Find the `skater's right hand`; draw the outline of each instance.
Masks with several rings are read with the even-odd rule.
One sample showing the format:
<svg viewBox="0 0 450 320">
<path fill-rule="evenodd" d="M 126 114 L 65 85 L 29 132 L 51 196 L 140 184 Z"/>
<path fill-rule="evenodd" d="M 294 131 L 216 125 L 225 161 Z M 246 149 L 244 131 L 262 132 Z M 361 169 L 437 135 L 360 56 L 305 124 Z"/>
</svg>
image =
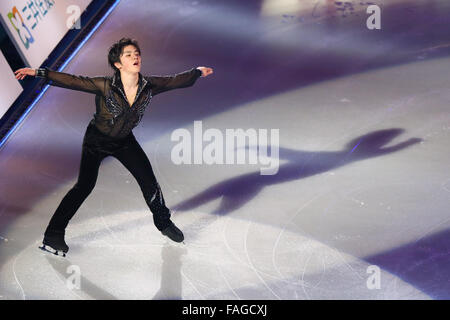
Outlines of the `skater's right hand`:
<svg viewBox="0 0 450 320">
<path fill-rule="evenodd" d="M 23 80 L 27 75 L 32 76 L 36 76 L 36 71 L 35 69 L 27 68 L 22 68 L 15 71 L 15 76 L 17 80 Z"/>
</svg>

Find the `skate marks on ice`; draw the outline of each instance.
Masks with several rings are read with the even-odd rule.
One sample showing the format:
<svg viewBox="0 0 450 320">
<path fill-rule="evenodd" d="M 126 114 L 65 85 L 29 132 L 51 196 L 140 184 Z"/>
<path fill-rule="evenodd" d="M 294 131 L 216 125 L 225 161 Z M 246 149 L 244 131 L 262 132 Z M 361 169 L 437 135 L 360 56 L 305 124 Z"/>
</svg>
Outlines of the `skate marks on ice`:
<svg viewBox="0 0 450 320">
<path fill-rule="evenodd" d="M 299 228 L 286 225 L 282 228 L 228 217 L 218 217 L 203 230 L 197 233 L 197 243 L 205 242 L 204 237 L 208 238 L 206 246 L 194 253 L 201 254 L 196 259 L 198 266 L 191 266 L 187 260 L 183 265 L 183 271 L 190 279 L 201 296 L 211 299 L 312 299 L 355 298 L 382 299 L 387 297 L 394 298 L 428 298 L 419 291 L 381 269 L 382 287 L 378 290 L 369 290 L 366 285 L 368 277 L 367 270 L 369 264 L 318 241 L 288 230 Z M 314 197 L 305 207 L 311 203 L 321 200 Z M 218 290 L 211 291 L 211 284 Z M 213 261 L 215 266 L 210 266 Z M 187 235 L 191 232 L 187 229 Z"/>
<path fill-rule="evenodd" d="M 71 254 L 64 258 L 49 255 L 37 250 L 35 243 L 21 252 L 15 262 L 16 274 L 28 299 L 254 299 L 297 299 L 360 298 L 377 299 L 389 297 L 402 298 L 428 298 L 419 291 L 387 272 L 381 270 L 382 284 L 381 290 L 368 290 L 366 284 L 368 263 L 344 253 L 318 241 L 288 230 L 287 225 L 281 228 L 254 222 L 243 223 L 242 219 L 234 219 L 230 216 L 215 219 L 196 232 L 196 238 L 190 241 L 190 230 L 186 246 L 174 246 L 166 241 L 151 223 L 144 225 L 140 223 L 130 224 L 129 221 L 139 221 L 146 217 L 151 220 L 147 211 L 137 212 L 127 212 L 109 217 L 106 221 L 110 230 L 114 230 L 114 237 L 109 233 L 97 232 L 102 225 L 101 218 L 96 217 L 71 225 L 66 240 L 71 248 Z M 67 271 L 71 265 L 78 266 L 81 272 L 80 289 L 69 289 L 66 282 L 71 275 Z M 181 227 L 192 224 L 192 215 L 180 215 L 177 220 Z M 197 219 L 205 219 L 211 215 L 197 211 L 193 213 Z M 119 228 L 127 222 L 128 228 Z M 12 267 L 8 261 L 4 268 Z M 6 272 L 1 272 L 0 277 L 4 276 Z"/>
<path fill-rule="evenodd" d="M 77 267 L 76 259 L 70 259 L 69 254 L 65 257 L 59 256 L 52 253 L 40 250 L 37 246 L 38 241 L 18 254 L 13 263 L 13 271 L 15 279 L 21 290 L 21 298 L 25 300 L 44 299 L 63 299 L 68 300 L 83 299 L 115 300 L 117 298 L 107 292 L 85 277 L 81 272 L 79 281 L 83 285 L 79 288 L 73 287 L 73 283 L 71 276 L 73 277 L 73 266 Z M 4 284 L 8 283 L 8 279 L 1 279 Z M 19 297 L 12 295 L 8 298 L 16 299 Z M 1 276 L 3 278 L 7 272 L 2 271 Z M 8 269 L 8 264 L 5 266 L 4 270 Z"/>
<path fill-rule="evenodd" d="M 21 284 L 22 299 L 100 299 L 104 300 L 123 299 L 181 299 L 181 257 L 187 253 L 186 246 L 169 242 L 153 225 L 151 215 L 144 210 L 137 213 L 127 213 L 106 218 L 100 217 L 93 218 L 84 223 L 75 223 L 69 227 L 66 237 L 66 241 L 70 247 L 70 251 L 65 258 L 37 249 L 38 242 L 24 249 L 14 260 L 14 269 L 17 276 L 17 283 Z M 80 288 L 70 288 L 67 282 L 73 280 L 74 273 L 70 271 L 74 266 L 80 270 Z M 4 277 L 13 262 L 7 262 L 0 273 L 0 277 Z M 148 220 L 148 224 L 144 224 L 143 220 Z M 1 283 L 8 283 L 0 278 Z"/>
<path fill-rule="evenodd" d="M 118 299 L 112 295 L 108 292 L 97 286 L 97 285 L 81 274 L 80 277 L 80 284 L 83 284 L 79 288 L 67 289 L 72 291 L 74 295 L 81 299 L 113 300 Z M 65 282 L 67 287 L 68 276 L 71 276 L 68 272 L 71 266 L 75 265 L 67 256 L 63 259 L 58 259 L 47 254 L 45 257 L 48 263 L 53 269 L 55 274 L 60 278 L 62 282 Z"/>
<path fill-rule="evenodd" d="M 316 152 L 302 151 L 284 148 L 280 148 L 280 159 L 288 160 L 286 164 L 280 165 L 278 173 L 274 175 L 260 175 L 259 171 L 249 173 L 220 182 L 208 188 L 204 191 L 174 206 L 176 211 L 189 211 L 214 200 L 222 198 L 220 205 L 213 213 L 219 215 L 229 214 L 237 210 L 253 199 L 266 187 L 295 180 L 306 178 L 344 166 L 353 162 L 378 157 L 402 150 L 423 141 L 419 138 L 411 138 L 394 146 L 383 147 L 403 133 L 405 129 L 393 128 L 392 129 L 378 130 L 356 138 L 349 142 L 344 150 L 338 151 L 328 151 Z"/>
</svg>

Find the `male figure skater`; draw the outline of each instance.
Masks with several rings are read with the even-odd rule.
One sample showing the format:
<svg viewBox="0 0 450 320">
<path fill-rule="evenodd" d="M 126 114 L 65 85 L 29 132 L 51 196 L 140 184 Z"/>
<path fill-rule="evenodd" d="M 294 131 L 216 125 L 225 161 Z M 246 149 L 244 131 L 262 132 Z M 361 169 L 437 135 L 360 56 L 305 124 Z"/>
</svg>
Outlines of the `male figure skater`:
<svg viewBox="0 0 450 320">
<path fill-rule="evenodd" d="M 151 98 L 160 93 L 174 89 L 192 86 L 200 76 L 205 77 L 213 73 L 212 68 L 204 67 L 198 67 L 170 76 L 144 76 L 140 73 L 141 67 L 141 52 L 138 42 L 129 38 L 123 38 L 110 47 L 108 61 L 114 72 L 113 77 L 93 77 L 77 76 L 42 68 L 38 69 L 24 68 L 20 69 L 15 72 L 17 79 L 21 80 L 28 76 L 34 76 L 45 78 L 51 85 L 95 94 L 96 112 L 86 129 L 82 146 L 82 153 L 78 179 L 76 183 L 63 198 L 51 219 L 44 235 L 42 249 L 56 254 L 65 256 L 69 249 L 64 239 L 66 227 L 78 209 L 91 192 L 96 184 L 100 163 L 106 156 L 114 156 L 129 170 L 139 184 L 147 204 L 152 212 L 155 226 L 164 235 L 176 242 L 181 242 L 185 239 L 183 234 L 170 219 L 170 210 L 166 207 L 161 189 L 155 177 L 149 160 L 132 133 L 132 129 L 138 125 Z"/>
</svg>

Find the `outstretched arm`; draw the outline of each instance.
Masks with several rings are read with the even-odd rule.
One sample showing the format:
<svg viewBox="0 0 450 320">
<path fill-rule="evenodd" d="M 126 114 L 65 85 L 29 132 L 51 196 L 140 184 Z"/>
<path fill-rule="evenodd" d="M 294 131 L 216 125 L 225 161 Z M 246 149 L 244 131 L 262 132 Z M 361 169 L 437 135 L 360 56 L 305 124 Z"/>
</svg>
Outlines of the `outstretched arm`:
<svg viewBox="0 0 450 320">
<path fill-rule="evenodd" d="M 80 91 L 102 95 L 105 90 L 105 83 L 106 81 L 104 77 L 96 77 L 92 78 L 83 76 L 77 76 L 65 73 L 50 70 L 46 68 L 34 69 L 28 68 L 24 68 L 16 71 L 16 79 L 23 80 L 27 76 L 34 76 L 44 78 L 49 81 L 49 84 L 55 86 Z"/>
<path fill-rule="evenodd" d="M 213 72 L 211 68 L 201 67 L 196 67 L 188 70 L 174 75 L 166 76 L 152 76 L 148 77 L 152 85 L 152 94 L 155 95 L 170 90 L 178 88 L 183 88 L 192 86 L 200 76 L 205 77 Z"/>
</svg>

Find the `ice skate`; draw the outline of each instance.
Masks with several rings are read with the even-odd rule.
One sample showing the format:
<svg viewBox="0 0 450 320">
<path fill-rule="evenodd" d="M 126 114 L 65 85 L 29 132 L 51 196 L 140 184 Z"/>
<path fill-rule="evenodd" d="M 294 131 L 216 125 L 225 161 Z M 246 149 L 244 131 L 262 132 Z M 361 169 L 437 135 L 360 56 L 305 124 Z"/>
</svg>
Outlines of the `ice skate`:
<svg viewBox="0 0 450 320">
<path fill-rule="evenodd" d="M 64 239 L 64 232 L 46 232 L 43 242 L 42 246 L 38 247 L 42 250 L 56 255 L 60 255 L 64 257 L 65 257 L 67 252 L 68 252 L 69 248 L 65 242 Z"/>
<path fill-rule="evenodd" d="M 184 236 L 181 230 L 176 227 L 173 223 L 174 222 L 170 222 L 170 225 L 166 228 L 161 231 L 162 234 L 166 236 L 173 241 L 179 243 L 184 241 Z"/>
</svg>

